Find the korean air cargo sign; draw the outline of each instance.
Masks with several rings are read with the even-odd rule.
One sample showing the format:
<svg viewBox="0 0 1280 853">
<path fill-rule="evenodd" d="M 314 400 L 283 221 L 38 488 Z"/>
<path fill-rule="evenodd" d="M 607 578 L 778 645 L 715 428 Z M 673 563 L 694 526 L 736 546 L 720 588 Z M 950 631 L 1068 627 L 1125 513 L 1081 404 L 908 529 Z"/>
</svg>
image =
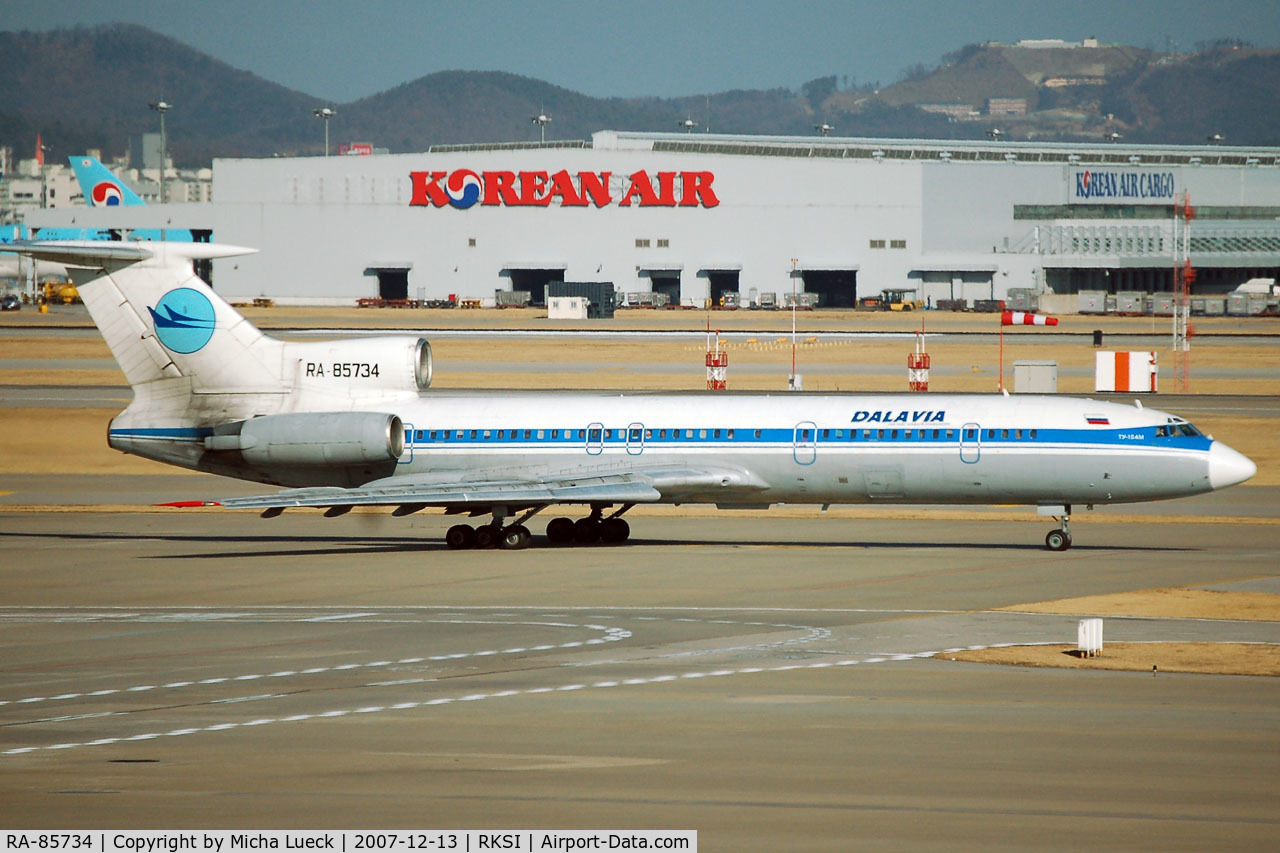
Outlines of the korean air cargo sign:
<svg viewBox="0 0 1280 853">
<path fill-rule="evenodd" d="M 478 205 L 485 207 L 599 207 L 611 206 L 711 208 L 720 202 L 713 188 L 714 174 L 709 171 L 657 172 L 652 175 L 645 169 L 628 175 L 616 175 L 611 172 L 477 171 L 458 169 L 451 171 L 416 171 L 410 173 L 412 185 L 411 206 L 465 209 Z"/>
<path fill-rule="evenodd" d="M 1173 172 L 1165 171 L 1122 169 L 1074 169 L 1069 171 L 1069 202 L 1074 203 L 1157 204 L 1174 202 L 1175 194 L 1175 180 Z"/>
</svg>

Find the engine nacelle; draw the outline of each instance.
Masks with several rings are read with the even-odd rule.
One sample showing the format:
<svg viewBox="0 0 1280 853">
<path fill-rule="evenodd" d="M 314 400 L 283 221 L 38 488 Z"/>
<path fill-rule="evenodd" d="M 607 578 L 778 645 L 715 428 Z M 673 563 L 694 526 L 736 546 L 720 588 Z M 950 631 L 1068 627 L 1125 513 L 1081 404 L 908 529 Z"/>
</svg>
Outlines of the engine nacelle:
<svg viewBox="0 0 1280 853">
<path fill-rule="evenodd" d="M 217 451 L 238 450 L 247 463 L 258 466 L 352 466 L 396 462 L 404 451 L 404 429 L 401 419 L 393 414 L 369 412 L 335 412 L 268 415 L 239 423 L 237 434 L 216 434 L 205 439 L 206 449 Z"/>
<path fill-rule="evenodd" d="M 377 337 L 314 342 L 290 342 L 285 345 L 286 373 L 290 374 L 295 387 L 324 393 L 357 396 L 389 390 L 419 392 L 430 387 L 433 369 L 431 348 L 427 339 L 407 337 Z"/>
</svg>

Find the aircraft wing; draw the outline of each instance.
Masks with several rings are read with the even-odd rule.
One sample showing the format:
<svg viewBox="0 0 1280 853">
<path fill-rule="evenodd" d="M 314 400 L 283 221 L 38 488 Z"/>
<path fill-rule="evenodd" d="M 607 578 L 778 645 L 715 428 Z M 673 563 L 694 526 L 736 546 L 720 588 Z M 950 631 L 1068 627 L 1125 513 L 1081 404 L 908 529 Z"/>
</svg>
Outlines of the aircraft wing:
<svg viewBox="0 0 1280 853">
<path fill-rule="evenodd" d="M 443 506 L 458 511 L 487 512 L 489 507 L 500 505 L 515 507 L 560 503 L 637 503 L 658 501 L 662 495 L 644 479 L 628 474 L 529 479 L 487 480 L 448 483 L 415 481 L 414 477 L 392 478 L 354 488 L 322 487 L 284 490 L 274 494 L 221 500 L 227 508 L 274 508 L 397 505 Z"/>
<path fill-rule="evenodd" d="M 607 472 L 583 470 L 501 477 L 484 475 L 464 480 L 444 480 L 440 474 L 421 474 L 381 479 L 356 488 L 316 487 L 283 490 L 272 494 L 225 499 L 219 502 L 227 508 L 273 509 L 277 508 L 399 505 L 418 509 L 430 506 L 445 507 L 451 512 L 488 513 L 493 506 L 514 508 L 553 504 L 592 503 L 651 503 L 676 497 L 688 500 L 713 500 L 721 489 L 756 491 L 768 486 L 751 472 L 730 468 L 664 466 Z"/>
</svg>

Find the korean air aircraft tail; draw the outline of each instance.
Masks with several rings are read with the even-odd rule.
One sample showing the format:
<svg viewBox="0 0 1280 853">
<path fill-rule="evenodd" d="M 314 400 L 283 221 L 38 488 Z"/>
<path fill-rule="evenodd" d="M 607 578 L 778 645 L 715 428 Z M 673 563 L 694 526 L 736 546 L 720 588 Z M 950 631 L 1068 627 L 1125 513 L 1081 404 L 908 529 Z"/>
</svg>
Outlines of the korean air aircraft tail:
<svg viewBox="0 0 1280 853">
<path fill-rule="evenodd" d="M 86 204 L 92 207 L 130 205 L 145 205 L 144 200 L 131 190 L 128 186 L 105 167 L 97 158 L 85 155 L 69 157 L 69 160 L 83 192 Z"/>
<path fill-rule="evenodd" d="M 94 157 L 83 155 L 69 158 L 87 204 L 92 207 L 145 206 L 146 202 Z M 129 234 L 130 239 L 136 241 L 148 241 L 189 242 L 196 239 L 190 230 L 178 228 L 164 229 L 134 229 Z M 49 232 L 41 231 L 41 239 L 79 239 L 72 236 L 63 236 Z"/>
</svg>

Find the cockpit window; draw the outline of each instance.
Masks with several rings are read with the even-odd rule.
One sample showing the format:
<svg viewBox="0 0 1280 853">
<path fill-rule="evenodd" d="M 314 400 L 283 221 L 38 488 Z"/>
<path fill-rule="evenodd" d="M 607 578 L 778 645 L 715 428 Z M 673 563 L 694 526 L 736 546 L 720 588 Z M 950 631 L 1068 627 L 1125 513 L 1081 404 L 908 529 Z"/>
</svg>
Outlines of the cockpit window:
<svg viewBox="0 0 1280 853">
<path fill-rule="evenodd" d="M 1202 434 L 1198 429 L 1189 423 L 1184 423 L 1176 425 L 1176 427 L 1182 436 L 1193 437 L 1201 436 Z"/>
</svg>

